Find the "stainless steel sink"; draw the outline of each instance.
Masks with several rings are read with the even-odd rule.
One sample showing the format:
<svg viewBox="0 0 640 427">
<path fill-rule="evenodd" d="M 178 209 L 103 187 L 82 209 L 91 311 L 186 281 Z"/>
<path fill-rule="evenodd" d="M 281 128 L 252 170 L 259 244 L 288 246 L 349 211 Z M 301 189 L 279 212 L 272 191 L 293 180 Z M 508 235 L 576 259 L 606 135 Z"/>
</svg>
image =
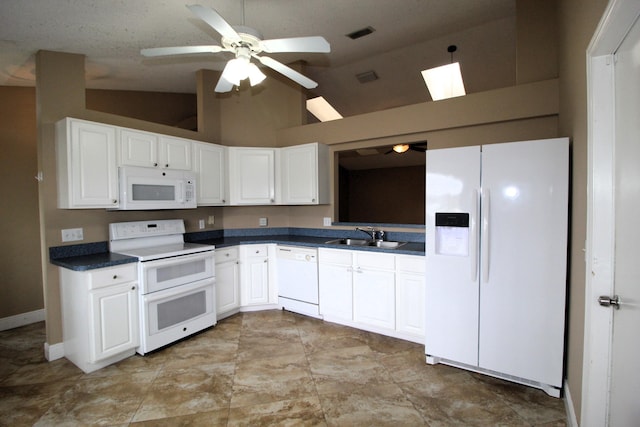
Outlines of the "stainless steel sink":
<svg viewBox="0 0 640 427">
<path fill-rule="evenodd" d="M 370 240 L 360 239 L 355 239 L 348 238 L 344 239 L 336 239 L 325 242 L 327 244 L 336 244 L 340 245 L 357 246 L 366 246 L 370 244 Z"/>
<path fill-rule="evenodd" d="M 324 242 L 327 244 L 332 244 L 350 246 L 370 246 L 389 249 L 395 249 L 400 247 L 406 244 L 408 242 L 386 241 L 376 241 L 361 239 L 356 239 L 346 238 L 344 239 L 337 239 L 331 240 Z"/>
</svg>

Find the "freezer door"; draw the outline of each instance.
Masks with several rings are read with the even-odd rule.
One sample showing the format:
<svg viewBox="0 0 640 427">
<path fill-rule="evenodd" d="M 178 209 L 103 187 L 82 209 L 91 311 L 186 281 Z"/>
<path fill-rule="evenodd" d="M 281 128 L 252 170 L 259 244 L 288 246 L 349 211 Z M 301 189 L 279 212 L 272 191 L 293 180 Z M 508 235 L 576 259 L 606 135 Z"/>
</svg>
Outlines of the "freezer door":
<svg viewBox="0 0 640 427">
<path fill-rule="evenodd" d="M 479 367 L 555 386 L 561 387 L 563 358 L 566 276 L 568 198 L 568 138 L 485 145 L 482 149 L 482 246 L 480 300 Z"/>
<path fill-rule="evenodd" d="M 480 146 L 448 149 L 428 150 L 426 154 L 426 286 L 426 322 L 425 351 L 427 355 L 451 360 L 475 366 L 478 362 L 478 310 L 479 306 L 478 261 L 478 219 L 480 179 Z"/>
</svg>

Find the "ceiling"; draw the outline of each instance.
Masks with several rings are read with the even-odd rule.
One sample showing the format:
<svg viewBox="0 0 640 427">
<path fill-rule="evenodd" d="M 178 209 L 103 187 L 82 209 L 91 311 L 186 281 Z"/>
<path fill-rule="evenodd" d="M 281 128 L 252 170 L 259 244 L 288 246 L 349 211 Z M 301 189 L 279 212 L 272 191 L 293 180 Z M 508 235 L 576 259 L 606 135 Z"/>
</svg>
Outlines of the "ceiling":
<svg viewBox="0 0 640 427">
<path fill-rule="evenodd" d="M 246 25 L 259 30 L 266 39 L 321 35 L 329 41 L 332 51 L 327 54 L 269 54 L 283 64 L 302 60 L 306 66 L 302 72 L 319 83 L 319 87 L 308 92 L 308 97 L 323 95 L 344 117 L 431 100 L 420 74 L 421 70 L 448 63 L 452 60 L 446 48 L 452 43 L 459 47 L 452 59 L 460 62 L 468 94 L 515 84 L 515 0 L 244 0 L 206 0 L 198 3 L 213 8 L 232 25 Z M 195 72 L 200 69 L 221 70 L 231 54 L 225 53 L 157 58 L 145 58 L 140 55 L 141 48 L 189 45 L 220 44 L 220 36 L 189 11 L 182 2 L 173 0 L 1 0 L 0 5 L 0 86 L 34 86 L 34 54 L 41 49 L 86 55 L 87 88 L 192 93 L 196 91 Z M 352 41 L 346 34 L 368 26 L 375 30 L 372 34 Z M 368 83 L 360 83 L 355 75 L 373 70 L 379 79 Z"/>
</svg>

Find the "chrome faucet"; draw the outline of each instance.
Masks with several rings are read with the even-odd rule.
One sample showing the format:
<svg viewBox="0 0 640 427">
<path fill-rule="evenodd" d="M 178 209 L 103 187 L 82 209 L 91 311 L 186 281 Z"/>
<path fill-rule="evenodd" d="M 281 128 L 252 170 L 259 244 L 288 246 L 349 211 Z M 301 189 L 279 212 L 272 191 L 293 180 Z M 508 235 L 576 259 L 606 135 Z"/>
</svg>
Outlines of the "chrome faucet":
<svg viewBox="0 0 640 427">
<path fill-rule="evenodd" d="M 356 231 L 361 231 L 369 235 L 373 241 L 378 240 L 384 240 L 385 232 L 382 230 L 376 230 L 373 226 L 369 226 L 364 228 L 358 227 L 355 228 Z"/>
</svg>

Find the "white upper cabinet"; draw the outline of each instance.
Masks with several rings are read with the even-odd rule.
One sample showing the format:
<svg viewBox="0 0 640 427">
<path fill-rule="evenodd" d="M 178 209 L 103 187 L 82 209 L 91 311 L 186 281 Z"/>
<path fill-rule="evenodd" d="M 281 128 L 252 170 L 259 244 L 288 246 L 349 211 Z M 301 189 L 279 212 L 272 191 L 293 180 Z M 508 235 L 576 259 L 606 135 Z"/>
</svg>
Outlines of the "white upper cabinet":
<svg viewBox="0 0 640 427">
<path fill-rule="evenodd" d="M 116 127 L 107 125 L 69 118 L 65 118 L 56 124 L 56 147 L 57 167 L 58 207 L 67 209 L 76 208 L 114 208 L 118 206 L 118 183 L 116 153 Z"/>
<path fill-rule="evenodd" d="M 197 174 L 197 204 L 201 206 L 223 205 L 228 204 L 226 168 L 226 147 L 214 144 L 193 141 L 193 162 L 194 170 Z"/>
<path fill-rule="evenodd" d="M 119 165 L 166 168 L 167 169 L 192 170 L 191 140 L 157 134 L 149 132 L 123 128 L 119 129 Z"/>
<path fill-rule="evenodd" d="M 229 164 L 229 186 L 230 192 L 229 197 L 231 205 L 267 205 L 276 203 L 276 173 L 276 149 L 270 148 L 228 147 Z"/>
<path fill-rule="evenodd" d="M 281 203 L 287 205 L 320 204 L 329 204 L 329 151 L 327 145 L 315 143 L 294 146 L 280 149 L 281 163 Z"/>
</svg>

